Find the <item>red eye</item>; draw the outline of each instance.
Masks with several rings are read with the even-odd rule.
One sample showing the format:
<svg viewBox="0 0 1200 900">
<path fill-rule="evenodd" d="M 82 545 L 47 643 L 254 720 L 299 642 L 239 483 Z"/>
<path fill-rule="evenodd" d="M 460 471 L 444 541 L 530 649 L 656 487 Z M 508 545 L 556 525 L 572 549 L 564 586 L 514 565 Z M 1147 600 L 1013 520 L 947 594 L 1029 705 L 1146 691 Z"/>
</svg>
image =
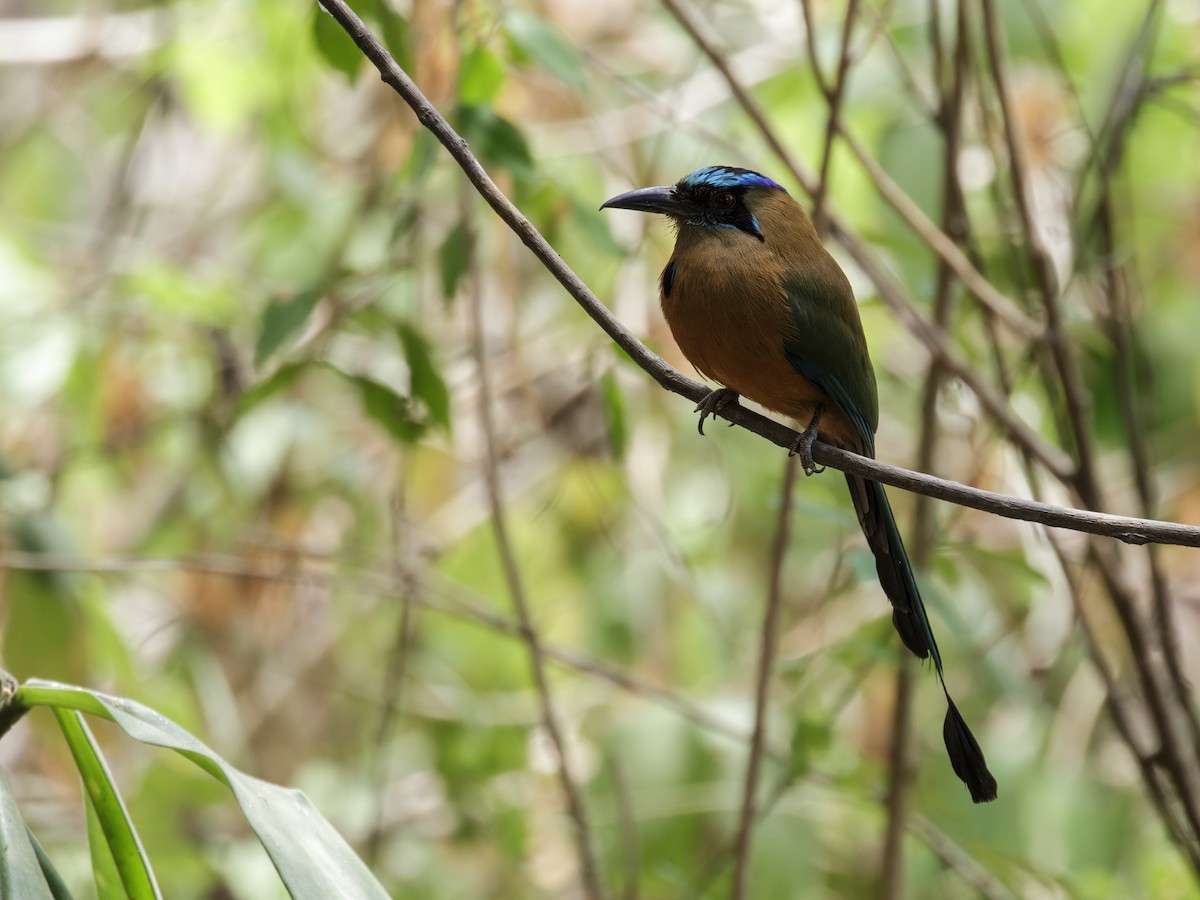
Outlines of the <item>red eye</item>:
<svg viewBox="0 0 1200 900">
<path fill-rule="evenodd" d="M 715 195 L 713 202 L 714 206 L 717 211 L 722 213 L 731 211 L 736 204 L 736 198 L 733 193 L 726 191 Z"/>
</svg>

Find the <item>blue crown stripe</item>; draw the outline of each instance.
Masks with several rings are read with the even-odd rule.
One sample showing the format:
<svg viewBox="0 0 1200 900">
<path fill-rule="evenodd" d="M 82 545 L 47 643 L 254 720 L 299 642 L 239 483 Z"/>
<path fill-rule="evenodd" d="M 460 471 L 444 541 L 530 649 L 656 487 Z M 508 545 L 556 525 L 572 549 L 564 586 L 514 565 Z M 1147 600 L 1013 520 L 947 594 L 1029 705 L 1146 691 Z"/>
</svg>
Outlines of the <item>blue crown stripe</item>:
<svg viewBox="0 0 1200 900">
<path fill-rule="evenodd" d="M 785 189 L 775 181 L 757 172 L 750 170 L 728 166 L 709 166 L 695 171 L 681 180 L 680 184 L 689 187 L 762 188 Z"/>
</svg>

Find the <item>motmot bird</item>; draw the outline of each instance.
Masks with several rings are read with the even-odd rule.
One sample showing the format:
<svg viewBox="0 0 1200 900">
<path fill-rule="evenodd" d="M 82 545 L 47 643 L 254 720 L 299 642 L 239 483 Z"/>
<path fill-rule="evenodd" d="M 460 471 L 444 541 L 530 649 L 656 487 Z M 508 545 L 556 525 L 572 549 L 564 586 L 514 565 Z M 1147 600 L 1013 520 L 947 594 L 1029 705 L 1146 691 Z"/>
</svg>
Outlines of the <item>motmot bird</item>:
<svg viewBox="0 0 1200 900">
<path fill-rule="evenodd" d="M 723 386 L 711 392 L 697 406 L 701 435 L 705 419 L 743 396 L 807 425 L 794 447 L 808 475 L 816 472 L 811 450 L 814 438 L 874 458 L 879 411 L 876 380 L 857 306 L 847 276 L 825 248 L 804 210 L 780 184 L 757 172 L 730 166 L 709 166 L 689 174 L 674 185 L 637 189 L 611 198 L 601 206 L 667 215 L 678 232 L 674 250 L 660 277 L 660 304 L 673 336 L 685 356 L 705 376 Z M 906 647 L 922 660 L 931 657 L 948 704 L 942 735 L 953 767 L 976 803 L 994 800 L 998 789 L 979 745 L 948 693 L 937 643 L 883 485 L 856 475 L 845 474 L 853 504 L 875 562 L 879 580 L 893 608 L 893 624 Z"/>
</svg>

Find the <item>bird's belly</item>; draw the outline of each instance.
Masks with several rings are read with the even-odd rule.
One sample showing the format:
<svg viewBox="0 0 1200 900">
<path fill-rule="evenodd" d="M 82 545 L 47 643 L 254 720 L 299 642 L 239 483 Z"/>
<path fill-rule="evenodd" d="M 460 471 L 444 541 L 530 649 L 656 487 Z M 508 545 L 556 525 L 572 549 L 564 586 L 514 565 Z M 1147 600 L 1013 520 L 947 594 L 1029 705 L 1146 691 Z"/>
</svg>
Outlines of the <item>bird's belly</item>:
<svg viewBox="0 0 1200 900">
<path fill-rule="evenodd" d="M 764 328 L 729 311 L 714 309 L 682 316 L 667 313 L 667 319 L 680 350 L 701 373 L 774 412 L 793 418 L 803 428 L 811 421 L 817 404 L 824 404 L 820 429 L 823 438 L 839 445 L 853 448 L 862 443 L 857 430 L 839 411 L 829 397 L 800 374 L 787 359 L 782 335 L 775 329 Z"/>
</svg>

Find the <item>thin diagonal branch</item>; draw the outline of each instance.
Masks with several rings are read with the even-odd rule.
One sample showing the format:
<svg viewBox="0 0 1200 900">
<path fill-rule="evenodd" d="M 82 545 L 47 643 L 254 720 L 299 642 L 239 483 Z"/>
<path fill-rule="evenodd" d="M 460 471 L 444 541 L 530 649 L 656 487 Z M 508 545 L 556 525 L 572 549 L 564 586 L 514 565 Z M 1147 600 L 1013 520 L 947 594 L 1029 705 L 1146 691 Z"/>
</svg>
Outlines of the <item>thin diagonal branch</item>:
<svg viewBox="0 0 1200 900">
<path fill-rule="evenodd" d="M 403 500 L 397 495 L 391 503 L 392 548 L 395 555 L 396 577 L 402 585 L 400 615 L 394 638 L 386 656 L 381 694 L 381 712 L 376 731 L 370 766 L 376 797 L 375 821 L 366 843 L 366 858 L 373 864 L 378 860 L 385 835 L 384 822 L 386 790 L 390 775 L 389 765 L 392 757 L 390 744 L 397 721 L 401 715 L 402 688 L 411 653 L 415 628 L 415 613 L 412 595 L 421 589 L 412 573 L 398 556 L 401 543 L 398 526 L 403 514 Z"/>
<path fill-rule="evenodd" d="M 820 234 L 825 232 L 825 200 L 827 193 L 834 139 L 840 128 L 839 122 L 851 58 L 850 50 L 854 24 L 859 0 L 849 0 L 843 31 L 840 57 L 834 84 L 826 93 L 829 109 L 816 193 L 813 197 L 812 214 L 813 225 Z M 813 66 L 819 77 L 816 59 L 812 57 Z"/>
<path fill-rule="evenodd" d="M 958 4 L 954 37 L 953 67 L 945 66 L 940 4 L 935 0 L 929 3 L 935 79 L 939 94 L 939 109 L 936 118 L 943 135 L 942 188 L 942 229 L 957 241 L 966 239 L 966 213 L 957 165 L 960 148 L 964 82 L 967 76 L 969 45 L 965 3 Z M 903 836 L 909 821 L 908 796 L 913 779 L 909 764 L 912 723 L 912 660 L 906 656 L 896 675 L 892 744 L 889 761 L 888 816 L 884 839 L 881 872 L 881 898 L 896 900 L 904 895 Z M 939 436 L 937 409 L 946 369 L 936 357 L 930 360 L 922 392 L 921 425 L 916 461 L 918 470 L 932 469 L 936 458 Z M 928 497 L 918 495 L 914 504 L 911 555 L 916 570 L 928 568 L 935 540 L 935 514 Z M 933 313 L 934 326 L 944 329 L 950 326 L 956 282 L 951 266 L 943 258 L 938 261 Z"/>
<path fill-rule="evenodd" d="M 1116 730 L 1138 765 L 1152 802 L 1171 838 L 1180 847 L 1196 874 L 1200 876 L 1200 852 L 1195 837 L 1172 804 L 1167 792 L 1166 773 L 1151 753 L 1142 746 L 1144 741 L 1138 736 L 1134 718 L 1111 666 L 1105 657 L 1090 616 L 1083 603 L 1079 579 L 1072 570 L 1061 541 L 1055 534 L 1048 534 L 1048 540 L 1055 553 L 1067 584 L 1077 623 L 1090 661 L 1105 688 L 1105 705 Z"/>
<path fill-rule="evenodd" d="M 595 296 L 487 175 L 466 143 L 431 104 L 343 0 L 319 0 L 333 14 L 380 71 L 385 82 L 395 89 L 458 162 L 478 192 L 603 331 L 663 388 L 697 402 L 710 392 L 708 387 L 680 373 L 640 342 Z M 1200 527 L 1086 511 L 1004 495 L 892 466 L 817 442 L 813 449 L 816 462 L 897 487 L 1006 517 L 1121 539 L 1132 544 L 1158 543 L 1200 547 Z M 1021 440 L 1039 462 L 1058 475 L 1070 462 L 1059 459 L 1061 453 L 1008 411 L 1002 396 L 977 376 L 973 380 L 988 390 L 978 395 L 989 409 L 1003 410 L 1013 434 L 1024 434 L 1028 440 Z M 792 447 L 798 432 L 743 406 L 727 405 L 720 416 L 784 448 Z M 954 354 L 945 333 L 924 322 L 923 337 L 928 339 L 950 370 L 973 390 L 971 365 Z M 834 235 L 846 235 L 846 226 L 831 214 L 830 225 Z"/>
<path fill-rule="evenodd" d="M 323 572 L 288 561 L 284 563 L 219 555 L 205 555 L 177 558 L 112 556 L 79 556 L 0 550 L 0 571 L 72 572 L 102 575 L 164 574 L 185 571 L 322 587 L 350 583 L 361 592 L 390 596 L 405 590 L 405 583 L 394 574 L 364 570 L 355 571 Z M 705 730 L 737 742 L 746 741 L 750 734 L 713 715 L 698 703 L 667 688 L 643 680 L 619 668 L 581 652 L 557 645 L 542 643 L 543 656 L 561 666 L 608 683 L 667 708 Z M 419 591 L 408 598 L 415 607 L 469 622 L 503 635 L 520 638 L 520 623 L 493 611 L 469 596 L 465 587 L 440 585 L 431 577 L 428 592 L 449 595 L 441 602 Z M 406 569 L 398 575 L 410 580 L 417 578 L 417 572 Z"/>
<path fill-rule="evenodd" d="M 1138 35 L 1131 44 L 1109 105 L 1110 115 L 1104 127 L 1104 142 L 1093 139 L 1090 161 L 1095 161 L 1099 194 L 1092 220 L 1100 244 L 1099 253 L 1105 286 L 1104 324 L 1116 358 L 1115 377 L 1120 411 L 1130 452 L 1130 467 L 1139 498 L 1141 515 L 1153 516 L 1156 506 L 1152 457 L 1139 400 L 1147 386 L 1134 383 L 1147 371 L 1146 380 L 1152 380 L 1151 361 L 1139 353 L 1131 308 L 1136 287 L 1136 274 L 1131 263 L 1118 255 L 1118 217 L 1113 191 L 1113 178 L 1121 164 L 1127 130 L 1136 117 L 1141 104 L 1151 96 L 1148 89 L 1150 62 L 1148 47 L 1153 45 L 1161 3 L 1150 3 Z M 1183 669 L 1168 582 L 1155 546 L 1147 549 L 1150 587 L 1154 600 L 1154 625 L 1180 703 L 1184 706 L 1194 746 L 1200 749 L 1200 721 Z M 1066 68 L 1053 36 L 1046 27 L 1043 39 L 1051 50 L 1062 77 L 1067 82 Z M 1088 171 L 1086 165 L 1077 178 L 1081 185 Z M 1074 85 L 1070 86 L 1076 105 L 1081 106 Z M 1121 109 L 1120 117 L 1112 114 Z"/>
<path fill-rule="evenodd" d="M 1078 464 L 1075 486 L 1086 505 L 1095 509 L 1103 506 L 1088 427 L 1089 399 L 1069 347 L 1062 321 L 1058 287 L 1049 254 L 1034 219 L 1024 146 L 1018 138 L 1014 111 L 1004 70 L 1000 28 L 992 0 L 983 0 L 984 31 L 990 66 L 1000 106 L 1014 196 L 1029 256 L 1046 312 L 1048 344 L 1063 386 Z"/>
<path fill-rule="evenodd" d="M 949 836 L 927 818 L 917 813 L 909 817 L 909 829 L 922 840 L 941 861 L 960 875 L 967 884 L 981 897 L 991 900 L 1015 900 L 1016 895 L 1011 892 Z"/>
<path fill-rule="evenodd" d="M 498 445 L 493 411 L 488 357 L 484 336 L 482 288 L 472 238 L 468 232 L 468 265 L 464 280 L 470 312 L 472 347 L 479 383 L 479 411 L 484 440 L 484 477 L 493 530 L 512 604 L 522 635 L 528 647 L 531 670 L 539 702 L 542 724 L 557 757 L 559 778 L 567 801 L 568 813 L 574 825 L 576 850 L 583 889 L 589 900 L 601 900 L 604 895 L 595 858 L 591 828 L 581 791 L 573 773 L 573 765 L 548 680 L 541 639 L 533 620 L 524 584 L 508 532 L 507 517 L 501 493 L 498 459 Z M 470 232 L 469 197 L 463 195 L 464 220 Z"/>
</svg>

